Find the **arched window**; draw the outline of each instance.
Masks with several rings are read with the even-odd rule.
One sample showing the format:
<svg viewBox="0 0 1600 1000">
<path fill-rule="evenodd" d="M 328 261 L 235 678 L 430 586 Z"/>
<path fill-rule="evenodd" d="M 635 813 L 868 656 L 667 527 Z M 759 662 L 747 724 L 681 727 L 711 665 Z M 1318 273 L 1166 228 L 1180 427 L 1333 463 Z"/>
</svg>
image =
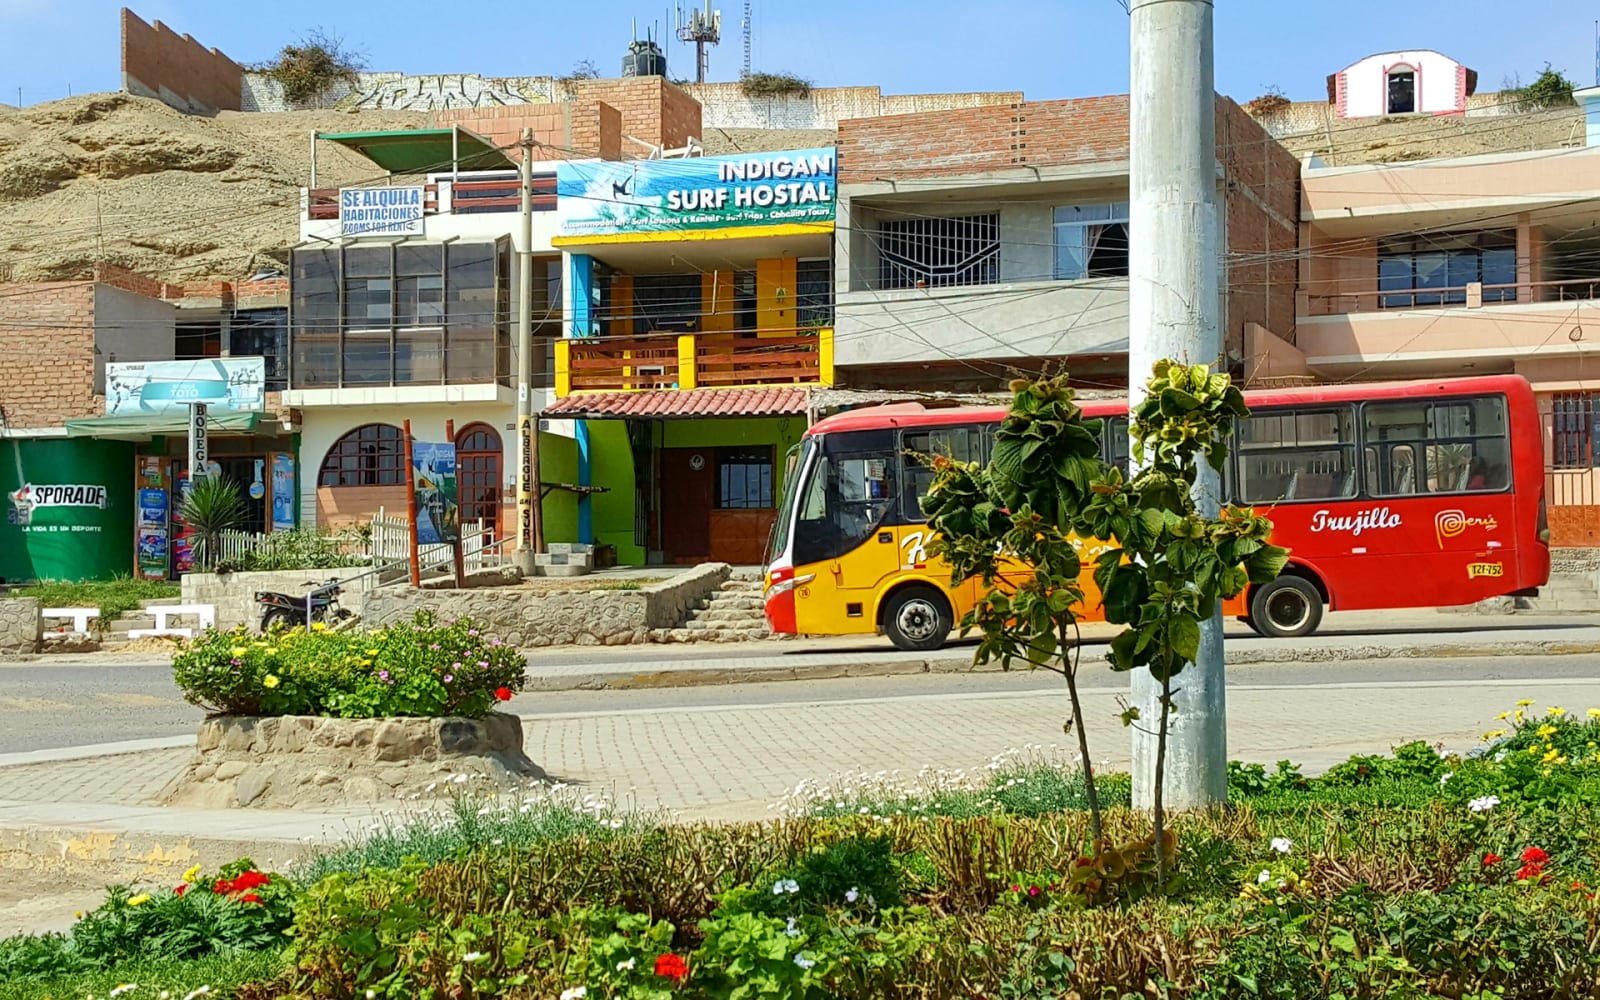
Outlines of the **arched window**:
<svg viewBox="0 0 1600 1000">
<path fill-rule="evenodd" d="M 456 439 L 456 471 L 460 521 L 465 522 L 481 520 L 491 529 L 497 526 L 501 502 L 502 438 L 489 424 L 473 423 L 462 429 Z"/>
<path fill-rule="evenodd" d="M 1387 88 L 1386 114 L 1409 114 L 1417 111 L 1416 72 L 1412 67 L 1404 64 L 1399 64 L 1389 69 L 1386 76 Z"/>
<path fill-rule="evenodd" d="M 323 459 L 318 478 L 318 485 L 328 487 L 353 486 L 387 486 L 404 485 L 404 436 L 399 428 L 385 424 L 369 424 L 355 428 L 336 441 Z"/>
</svg>

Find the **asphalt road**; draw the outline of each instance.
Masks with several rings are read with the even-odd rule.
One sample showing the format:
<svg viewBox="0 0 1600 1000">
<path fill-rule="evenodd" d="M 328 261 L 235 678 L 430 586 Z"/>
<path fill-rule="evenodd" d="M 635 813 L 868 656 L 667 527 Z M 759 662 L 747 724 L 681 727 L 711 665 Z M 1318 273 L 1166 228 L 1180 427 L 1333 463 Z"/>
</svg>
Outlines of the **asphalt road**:
<svg viewBox="0 0 1600 1000">
<path fill-rule="evenodd" d="M 204 712 L 182 701 L 166 665 L 56 665 L 36 664 L 0 667 L 0 754 L 192 734 Z M 1043 696 L 1063 691 L 1061 678 L 1039 671 L 1010 673 L 940 674 L 642 690 L 554 692 L 519 695 L 507 707 L 523 716 L 606 714 L 747 705 L 821 704 L 923 697 L 949 698 L 1038 691 Z M 1229 667 L 1229 685 L 1240 688 L 1295 687 L 1310 684 L 1346 683 L 1396 685 L 1427 681 L 1600 681 L 1600 655 L 1579 655 L 1532 657 L 1480 657 L 1244 665 Z M 1086 658 L 1081 678 L 1085 689 L 1125 688 L 1127 679 Z"/>
</svg>

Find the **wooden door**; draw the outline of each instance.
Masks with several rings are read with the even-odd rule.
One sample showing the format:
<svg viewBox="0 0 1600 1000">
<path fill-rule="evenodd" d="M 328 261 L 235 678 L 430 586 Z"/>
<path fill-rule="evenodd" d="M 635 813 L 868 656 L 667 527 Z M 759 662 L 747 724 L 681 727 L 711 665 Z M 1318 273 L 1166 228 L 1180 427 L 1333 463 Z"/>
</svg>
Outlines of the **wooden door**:
<svg viewBox="0 0 1600 1000">
<path fill-rule="evenodd" d="M 708 560 L 711 548 L 711 513 L 714 502 L 714 480 L 715 452 L 714 448 L 667 448 L 661 450 L 660 483 L 662 510 L 662 547 L 669 562 L 688 563 Z"/>
</svg>

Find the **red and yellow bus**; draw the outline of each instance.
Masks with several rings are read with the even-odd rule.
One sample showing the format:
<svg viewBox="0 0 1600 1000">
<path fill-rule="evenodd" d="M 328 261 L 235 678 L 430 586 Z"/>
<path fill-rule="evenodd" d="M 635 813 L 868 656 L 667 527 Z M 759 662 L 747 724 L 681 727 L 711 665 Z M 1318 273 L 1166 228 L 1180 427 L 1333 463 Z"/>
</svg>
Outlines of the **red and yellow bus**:
<svg viewBox="0 0 1600 1000">
<path fill-rule="evenodd" d="M 1252 414 L 1236 426 L 1223 479 L 1224 500 L 1264 511 L 1274 522 L 1273 541 L 1292 549 L 1290 563 L 1277 580 L 1253 587 L 1222 609 L 1266 636 L 1305 636 L 1317 629 L 1324 611 L 1459 606 L 1502 595 L 1531 596 L 1548 581 L 1550 565 L 1544 491 L 1544 446 L 1534 397 L 1527 381 L 1515 375 L 1400 383 L 1311 386 L 1245 393 Z M 919 503 L 933 475 L 915 456 L 938 454 L 985 463 L 1004 408 L 932 406 L 916 403 L 874 406 L 819 420 L 789 456 L 792 468 L 770 540 L 764 589 L 766 617 L 774 632 L 815 635 L 886 634 L 900 649 L 937 649 L 978 597 L 978 580 L 951 587 L 947 567 L 927 555 L 929 533 Z M 1127 465 L 1126 400 L 1084 400 L 1085 415 L 1104 419 L 1104 460 Z M 1084 544 L 1084 618 L 1098 618 L 1100 600 L 1089 572 L 1100 543 Z"/>
</svg>

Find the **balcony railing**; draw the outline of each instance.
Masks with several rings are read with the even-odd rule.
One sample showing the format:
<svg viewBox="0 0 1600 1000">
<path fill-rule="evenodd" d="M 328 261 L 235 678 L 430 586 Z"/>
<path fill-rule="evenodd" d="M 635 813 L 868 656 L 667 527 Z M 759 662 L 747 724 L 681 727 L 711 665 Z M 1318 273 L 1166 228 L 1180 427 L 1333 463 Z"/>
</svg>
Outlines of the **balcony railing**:
<svg viewBox="0 0 1600 1000">
<path fill-rule="evenodd" d="M 556 342 L 556 387 L 558 397 L 579 391 L 672 389 L 791 384 L 833 384 L 833 330 L 825 328 L 813 331 L 765 335 L 720 332 L 629 337 L 568 338 Z"/>
<path fill-rule="evenodd" d="M 1475 283 L 1462 286 L 1373 290 L 1307 296 L 1305 315 L 1316 316 L 1385 311 L 1397 309 L 1472 308 L 1519 303 L 1543 303 L 1600 299 L 1600 277 L 1550 281 L 1486 284 Z"/>
</svg>

